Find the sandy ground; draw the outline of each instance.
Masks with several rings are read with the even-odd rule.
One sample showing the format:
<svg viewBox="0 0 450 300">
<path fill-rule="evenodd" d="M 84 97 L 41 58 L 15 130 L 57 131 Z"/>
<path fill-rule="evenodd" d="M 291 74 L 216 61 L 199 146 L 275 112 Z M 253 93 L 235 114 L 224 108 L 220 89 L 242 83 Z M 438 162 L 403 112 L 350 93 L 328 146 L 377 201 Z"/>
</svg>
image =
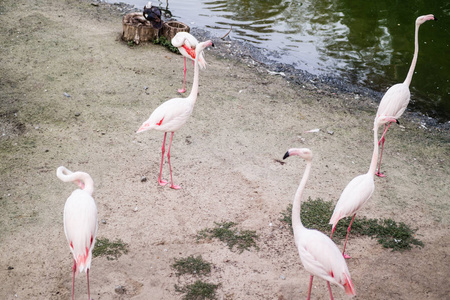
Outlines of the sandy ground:
<svg viewBox="0 0 450 300">
<path fill-rule="evenodd" d="M 46 0 L 24 1 L 3 0 L 0 4 L 1 35 L 0 124 L 1 177 L 0 214 L 0 299 L 68 299 L 71 293 L 72 259 L 63 231 L 62 216 L 65 200 L 77 186 L 57 180 L 55 172 L 59 165 L 87 172 L 93 177 L 100 221 L 98 236 L 129 243 L 129 253 L 111 261 L 103 257 L 93 259 L 91 271 L 91 295 L 93 299 L 181 299 L 173 284 L 183 284 L 170 266 L 176 259 L 198 254 L 214 265 L 212 275 L 203 280 L 221 285 L 217 293 L 218 299 L 306 299 L 309 275 L 302 267 L 290 232 L 279 219 L 294 195 L 305 166 L 302 160 L 293 157 L 283 165 L 276 161 L 291 147 L 309 147 L 315 154 L 311 176 L 304 196 L 336 201 L 346 184 L 357 175 L 367 172 L 373 148 L 372 125 L 377 105 L 374 99 L 355 99 L 354 95 L 327 93 L 292 84 L 259 68 L 222 56 L 228 49 L 224 43 L 206 52 L 208 68 L 200 73 L 200 94 L 192 116 L 186 125 L 175 134 L 172 151 L 174 181 L 183 187 L 177 191 L 157 185 L 162 132 L 134 133 L 158 104 L 176 96 L 182 80 L 182 57 L 151 43 L 132 48 L 120 41 L 121 19 L 119 13 L 87 2 Z M 407 115 L 388 134 L 383 167 L 388 177 L 375 179 L 376 191 L 359 215 L 371 218 L 392 218 L 418 229 L 417 236 L 426 246 L 399 253 L 384 249 L 371 238 L 351 238 L 347 249 L 353 258 L 347 262 L 358 294 L 355 299 L 449 299 L 450 252 L 449 157 L 449 133 L 420 128 L 419 124 L 408 121 Z M 232 252 L 220 241 L 196 243 L 196 232 L 222 221 L 234 221 L 240 228 L 257 231 L 259 251 Z M 325 282 L 316 278 L 313 290 L 313 299 L 329 299 Z M 86 299 L 85 277 L 83 273 L 76 281 L 76 299 Z M 336 300 L 346 298 L 342 290 L 333 285 Z M 126 293 L 121 295 L 114 292 L 117 285 L 125 286 Z M 188 68 L 188 92 L 192 81 L 192 68 Z M 304 133 L 316 127 L 322 130 L 316 133 Z M 169 177 L 167 165 L 163 176 Z"/>
</svg>

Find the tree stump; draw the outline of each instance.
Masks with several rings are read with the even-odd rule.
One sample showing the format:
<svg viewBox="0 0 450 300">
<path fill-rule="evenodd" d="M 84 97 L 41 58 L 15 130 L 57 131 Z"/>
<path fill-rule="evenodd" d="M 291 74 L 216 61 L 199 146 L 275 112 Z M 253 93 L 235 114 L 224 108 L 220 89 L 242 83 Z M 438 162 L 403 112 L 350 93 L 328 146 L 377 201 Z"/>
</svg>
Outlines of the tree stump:
<svg viewBox="0 0 450 300">
<path fill-rule="evenodd" d="M 163 26 L 161 30 L 161 35 L 165 37 L 168 41 L 171 41 L 174 36 L 179 32 L 190 32 L 190 27 L 187 25 L 181 22 L 175 21 L 169 21 L 164 23 L 163 22 Z"/>
<path fill-rule="evenodd" d="M 122 38 L 125 41 L 134 41 L 134 43 L 138 44 L 145 41 L 152 41 L 156 40 L 159 36 L 159 29 L 154 29 L 149 21 L 145 19 L 142 13 L 136 12 L 138 13 L 130 13 L 124 16 L 122 21 L 123 25 L 123 29 Z"/>
</svg>

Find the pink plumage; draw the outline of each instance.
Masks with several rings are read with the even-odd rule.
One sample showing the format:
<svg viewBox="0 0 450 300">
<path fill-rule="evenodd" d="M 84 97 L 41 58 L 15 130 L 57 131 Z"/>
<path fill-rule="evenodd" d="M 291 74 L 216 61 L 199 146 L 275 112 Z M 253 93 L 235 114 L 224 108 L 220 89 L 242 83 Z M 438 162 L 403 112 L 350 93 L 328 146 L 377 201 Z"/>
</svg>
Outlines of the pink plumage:
<svg viewBox="0 0 450 300">
<path fill-rule="evenodd" d="M 346 262 L 337 246 L 328 236 L 317 230 L 304 228 L 300 218 L 301 202 L 302 195 L 311 169 L 312 154 L 311 150 L 304 148 L 294 148 L 288 150 L 284 156 L 284 159 L 290 156 L 295 155 L 299 156 L 307 162 L 306 168 L 294 198 L 292 210 L 292 225 L 294 233 L 294 238 L 301 261 L 305 269 L 311 274 L 308 295 L 308 300 L 310 299 L 313 276 L 317 276 L 327 281 L 327 283 L 331 299 L 333 300 L 330 282 L 339 286 L 351 297 L 356 294 Z"/>
<path fill-rule="evenodd" d="M 173 46 L 178 48 L 179 52 L 183 55 L 184 67 L 183 88 L 178 90 L 179 93 L 185 93 L 185 80 L 187 68 L 186 67 L 186 57 L 194 62 L 195 62 L 196 53 L 195 49 L 199 43 L 197 39 L 189 33 L 185 32 L 179 32 L 172 38 L 171 42 Z M 206 68 L 207 63 L 206 63 L 203 52 L 202 52 L 197 55 L 199 56 L 198 63 L 201 69 Z"/>
<path fill-rule="evenodd" d="M 405 81 L 394 85 L 390 87 L 383 97 L 379 105 L 376 115 L 376 117 L 383 116 L 390 116 L 397 119 L 405 112 L 410 100 L 410 92 L 409 88 L 417 61 L 419 48 L 418 39 L 418 33 L 420 25 L 429 20 L 436 20 L 433 14 L 419 16 L 415 22 L 415 47 L 413 59 Z M 385 124 L 383 133 L 379 143 L 381 143 L 381 151 L 378 169 L 376 175 L 380 177 L 386 176 L 380 172 L 381 164 L 381 159 L 382 157 L 386 133 L 391 124 L 390 122 L 389 124 Z"/>
<path fill-rule="evenodd" d="M 162 148 L 162 153 L 158 183 L 165 186 L 168 182 L 162 179 L 162 169 L 163 165 L 167 132 L 171 132 L 168 151 L 167 152 L 171 181 L 171 188 L 176 189 L 180 189 L 181 187 L 173 184 L 170 156 L 170 151 L 174 132 L 176 131 L 184 125 L 192 114 L 195 103 L 197 99 L 199 82 L 199 58 L 205 48 L 213 45 L 212 41 L 206 41 L 198 44 L 195 50 L 196 56 L 194 63 L 194 77 L 192 89 L 188 97 L 186 98 L 173 98 L 163 103 L 154 110 L 150 116 L 140 127 L 137 131 L 138 133 L 150 130 L 164 131 L 164 136 Z"/>
<path fill-rule="evenodd" d="M 92 179 L 90 175 L 84 172 L 73 172 L 62 166 L 57 169 L 57 177 L 64 182 L 73 182 L 82 188 L 73 191 L 66 201 L 64 209 L 64 230 L 69 246 L 74 258 L 72 290 L 72 300 L 74 296 L 74 290 L 75 274 L 77 270 L 81 273 L 84 270 L 87 274 L 87 278 L 88 296 L 90 300 L 89 281 L 89 273 L 92 257 L 92 253 L 95 243 L 98 227 L 97 207 L 92 195 L 94 188 Z"/>
<path fill-rule="evenodd" d="M 370 198 L 375 190 L 374 177 L 375 174 L 378 156 L 378 128 L 382 125 L 387 123 L 396 121 L 394 117 L 381 116 L 376 118 L 374 122 L 373 135 L 374 146 L 373 153 L 369 170 L 366 174 L 359 175 L 351 180 L 342 192 L 329 222 L 332 226 L 332 231 L 331 236 L 332 236 L 339 220 L 349 216 L 353 216 L 350 224 L 348 228 L 347 235 L 344 246 L 343 254 L 345 258 L 351 258 L 345 254 L 345 249 L 349 232 L 354 218 L 356 214 L 361 208 Z"/>
</svg>

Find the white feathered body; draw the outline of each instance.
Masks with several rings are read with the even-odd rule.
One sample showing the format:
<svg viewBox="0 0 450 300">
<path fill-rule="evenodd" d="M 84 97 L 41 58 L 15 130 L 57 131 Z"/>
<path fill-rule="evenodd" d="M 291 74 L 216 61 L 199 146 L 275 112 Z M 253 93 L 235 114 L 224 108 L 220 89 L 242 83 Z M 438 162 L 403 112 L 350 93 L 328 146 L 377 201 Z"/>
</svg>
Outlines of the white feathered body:
<svg viewBox="0 0 450 300">
<path fill-rule="evenodd" d="M 189 99 L 183 98 L 173 98 L 163 103 L 154 110 L 147 121 L 146 120 L 138 131 L 139 132 L 145 131 L 150 129 L 166 132 L 173 132 L 177 130 L 183 126 L 187 121 L 191 115 L 193 111 L 194 105 Z"/>
<path fill-rule="evenodd" d="M 92 251 L 94 247 L 98 228 L 97 209 L 96 204 L 92 196 L 87 192 L 77 188 L 66 201 L 64 209 L 64 231 L 72 253 L 76 262 L 77 269 L 81 272 L 91 268 L 90 267 L 92 256 Z"/>
<path fill-rule="evenodd" d="M 399 83 L 394 85 L 390 88 L 388 90 L 383 97 L 379 105 L 376 116 L 391 116 L 397 119 L 403 114 L 407 107 L 410 101 L 410 93 L 408 85 L 404 83 Z"/>
<path fill-rule="evenodd" d="M 365 174 L 358 176 L 352 179 L 342 192 L 340 197 L 337 203 L 332 216 L 330 220 L 329 224 L 332 224 L 334 228 L 340 219 L 350 216 L 352 216 L 369 200 L 375 190 L 374 177 L 370 172 Z"/>
<path fill-rule="evenodd" d="M 324 279 L 341 287 L 350 295 L 355 293 L 348 268 L 344 258 L 341 252 L 333 241 L 327 236 L 321 232 L 313 229 L 302 228 L 294 229 L 295 243 L 298 249 L 299 255 L 303 265 L 306 270 L 313 275 Z"/>
</svg>

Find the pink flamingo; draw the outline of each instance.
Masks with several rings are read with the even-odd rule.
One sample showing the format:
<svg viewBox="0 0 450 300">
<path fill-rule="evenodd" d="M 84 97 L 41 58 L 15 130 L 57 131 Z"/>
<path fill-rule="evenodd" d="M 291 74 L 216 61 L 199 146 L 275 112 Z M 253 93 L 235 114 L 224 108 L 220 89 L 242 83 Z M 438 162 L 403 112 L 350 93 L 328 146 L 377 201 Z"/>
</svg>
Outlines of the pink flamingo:
<svg viewBox="0 0 450 300">
<path fill-rule="evenodd" d="M 212 42 L 209 40 L 198 44 L 195 50 L 196 54 L 196 57 L 194 61 L 194 77 L 192 89 L 188 97 L 186 98 L 173 98 L 163 103 L 155 109 L 148 119 L 141 126 L 138 130 L 137 133 L 152 129 L 165 132 L 162 148 L 162 156 L 158 183 L 163 186 L 169 183 L 165 180 L 161 179 L 165 148 L 165 144 L 167 132 L 171 132 L 171 134 L 167 156 L 168 160 L 171 180 L 171 188 L 176 189 L 180 189 L 181 187 L 173 184 L 170 156 L 170 151 L 174 132 L 184 125 L 189 118 L 193 111 L 194 106 L 197 99 L 199 79 L 199 58 L 206 47 L 214 46 Z"/>
<path fill-rule="evenodd" d="M 171 42 L 174 47 L 177 47 L 180 52 L 184 58 L 184 69 L 183 88 L 178 90 L 179 93 L 185 93 L 185 85 L 186 69 L 187 71 L 186 64 L 186 58 L 191 59 L 195 64 L 196 53 L 195 49 L 199 43 L 197 39 L 189 33 L 185 32 L 179 32 L 172 38 Z M 201 68 L 206 68 L 207 63 L 205 61 L 203 53 L 200 53 L 198 62 Z"/>
<path fill-rule="evenodd" d="M 307 299 L 310 299 L 313 277 L 317 276 L 327 281 L 330 298 L 333 299 L 330 282 L 337 285 L 345 290 L 348 295 L 352 296 L 356 294 L 346 262 L 337 246 L 328 236 L 317 230 L 304 228 L 300 218 L 301 200 L 304 189 L 310 173 L 312 157 L 312 150 L 305 148 L 294 148 L 288 150 L 284 156 L 283 159 L 293 155 L 299 156 L 305 160 L 307 164 L 301 181 L 294 198 L 292 210 L 292 225 L 294 233 L 295 244 L 297 246 L 300 258 L 305 269 L 311 274 Z"/>
<path fill-rule="evenodd" d="M 89 279 L 89 271 L 92 257 L 92 253 L 95 243 L 98 226 L 97 211 L 97 207 L 92 195 L 94 189 L 93 185 L 93 181 L 90 175 L 84 172 L 72 172 L 61 165 L 57 170 L 57 177 L 64 182 L 74 182 L 82 189 L 77 189 L 70 195 L 65 204 L 64 211 L 64 230 L 69 246 L 74 258 L 72 290 L 72 300 L 74 299 L 74 294 L 75 274 L 78 269 L 80 273 L 85 270 L 87 274 L 87 279 L 88 299 L 90 300 Z"/>
<path fill-rule="evenodd" d="M 413 59 L 405 81 L 394 85 L 390 87 L 383 97 L 377 110 L 376 117 L 381 116 L 393 116 L 396 120 L 405 112 L 410 100 L 410 92 L 409 88 L 417 61 L 419 48 L 418 41 L 418 33 L 420 25 L 429 20 L 438 20 L 431 14 L 418 17 L 415 22 L 415 47 Z M 381 143 L 381 151 L 378 168 L 376 175 L 380 177 L 385 177 L 385 175 L 380 172 L 381 164 L 381 159 L 382 157 L 386 133 L 392 122 L 384 125 L 384 130 L 381 138 L 379 144 Z"/>
<path fill-rule="evenodd" d="M 353 216 L 348 228 L 344 248 L 342 253 L 345 258 L 349 258 L 351 257 L 345 254 L 345 250 L 350 229 L 357 212 L 370 198 L 375 190 L 374 179 L 374 175 L 376 171 L 378 152 L 378 128 L 382 125 L 387 123 L 396 121 L 394 117 L 380 116 L 375 118 L 373 132 L 374 130 L 374 149 L 369 170 L 366 174 L 360 175 L 351 180 L 342 193 L 336 205 L 329 224 L 332 224 L 332 229 L 331 238 L 335 230 L 337 224 L 340 219 L 350 216 Z"/>
</svg>

